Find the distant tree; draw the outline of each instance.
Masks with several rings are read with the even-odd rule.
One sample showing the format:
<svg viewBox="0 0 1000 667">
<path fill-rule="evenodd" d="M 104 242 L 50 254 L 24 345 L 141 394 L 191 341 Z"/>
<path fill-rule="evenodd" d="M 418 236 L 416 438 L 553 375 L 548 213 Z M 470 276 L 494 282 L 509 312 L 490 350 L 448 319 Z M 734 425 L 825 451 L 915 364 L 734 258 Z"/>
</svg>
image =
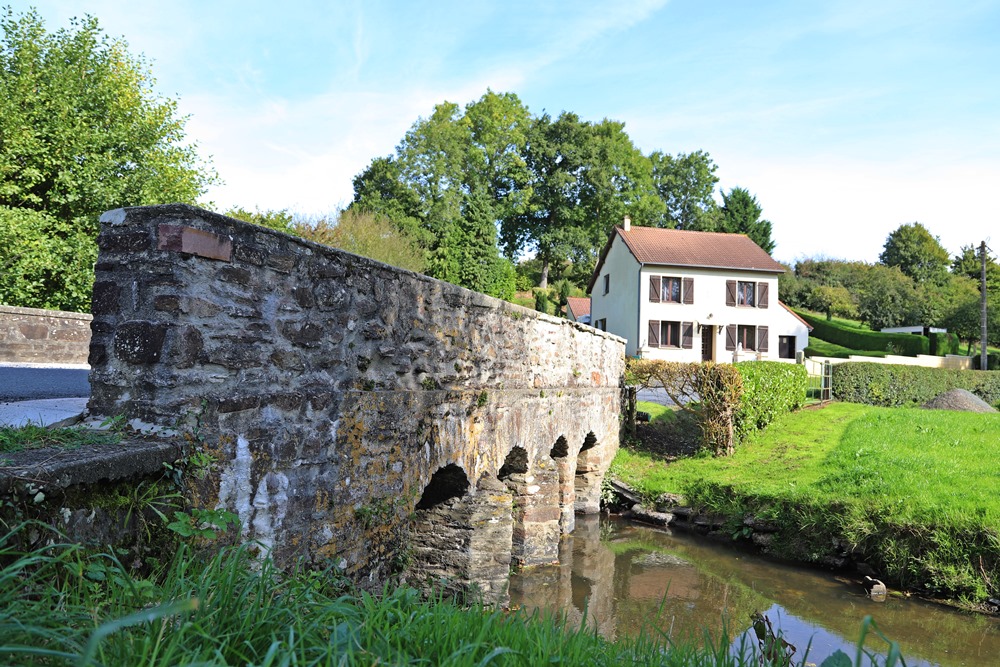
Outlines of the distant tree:
<svg viewBox="0 0 1000 667">
<path fill-rule="evenodd" d="M 948 253 L 941 245 L 939 239 L 933 235 L 918 221 L 900 226 L 887 237 L 883 251 L 880 255 L 880 262 L 889 267 L 897 267 L 905 274 L 918 283 L 929 282 L 939 283 L 945 279 L 950 260 Z"/>
<path fill-rule="evenodd" d="M 951 272 L 956 275 L 962 275 L 970 278 L 975 281 L 977 285 L 981 285 L 981 261 L 977 245 L 962 246 L 959 256 L 952 257 Z M 987 290 L 994 293 L 1000 293 L 1000 266 L 991 254 L 987 252 L 986 265 Z"/>
<path fill-rule="evenodd" d="M 723 193 L 723 205 L 721 209 L 721 217 L 717 228 L 709 231 L 715 231 L 746 234 L 750 238 L 769 254 L 774 250 L 776 243 L 771 239 L 772 226 L 769 221 L 761 219 L 762 209 L 756 198 L 747 189 L 735 187 L 728 193 Z"/>
<path fill-rule="evenodd" d="M 297 217 L 291 231 L 304 238 L 376 260 L 390 265 L 420 273 L 425 267 L 424 251 L 415 240 L 402 231 L 385 216 L 363 211 L 346 210 L 337 215 L 335 224 L 331 224 L 328 216 L 310 220 Z"/>
<path fill-rule="evenodd" d="M 831 320 L 833 316 L 855 317 L 858 311 L 857 306 L 851 294 L 845 287 L 821 285 L 812 290 L 808 304 L 811 309 L 826 313 L 826 319 Z"/>
<path fill-rule="evenodd" d="M 124 40 L 107 38 L 93 16 L 71 21 L 69 26 L 50 33 L 35 10 L 16 16 L 10 7 L 0 10 L 0 207 L 5 208 L 9 234 L 12 222 L 32 220 L 18 235 L 37 235 L 34 248 L 11 256 L 4 246 L 4 283 L 32 287 L 0 293 L 0 302 L 88 311 L 100 213 L 123 206 L 178 202 L 193 203 L 215 178 L 212 169 L 198 157 L 196 147 L 185 141 L 185 118 L 177 115 L 177 103 L 153 93 L 153 79 L 144 59 L 131 55 Z M 60 264 L 64 271 L 78 271 L 82 274 L 53 280 L 46 267 Z M 16 209 L 38 212 L 37 217 L 18 213 Z M 41 257 L 47 248 L 54 254 Z M 66 252 L 74 261 L 63 261 Z"/>
<path fill-rule="evenodd" d="M 715 175 L 717 167 L 707 152 L 698 150 L 687 154 L 679 153 L 675 156 L 656 151 L 650 154 L 654 182 L 657 190 L 666 207 L 666 213 L 659 226 L 680 229 L 703 229 L 715 227 L 715 223 L 707 220 L 718 208 L 713 196 L 718 179 Z"/>
<path fill-rule="evenodd" d="M 256 208 L 252 211 L 236 206 L 226 211 L 224 215 L 250 223 L 288 233 L 294 233 L 294 216 L 287 209 L 279 210 L 263 210 Z"/>
<path fill-rule="evenodd" d="M 858 310 L 861 320 L 869 325 L 873 330 L 915 323 L 914 319 L 918 310 L 917 296 L 913 280 L 901 272 L 898 267 L 889 267 L 882 265 L 875 265 L 870 269 L 858 291 Z"/>
</svg>

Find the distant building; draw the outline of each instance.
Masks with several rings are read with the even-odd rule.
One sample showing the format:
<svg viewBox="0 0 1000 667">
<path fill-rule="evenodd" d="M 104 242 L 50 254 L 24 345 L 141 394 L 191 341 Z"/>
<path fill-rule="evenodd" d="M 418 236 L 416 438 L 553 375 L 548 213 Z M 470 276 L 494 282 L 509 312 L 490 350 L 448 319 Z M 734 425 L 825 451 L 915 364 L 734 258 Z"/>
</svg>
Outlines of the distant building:
<svg viewBox="0 0 1000 667">
<path fill-rule="evenodd" d="M 590 324 L 591 319 L 590 317 L 591 301 L 589 297 L 567 297 L 567 318 L 581 323 Z"/>
<path fill-rule="evenodd" d="M 631 226 L 627 217 L 623 226 L 615 228 L 603 250 L 589 285 L 591 325 L 627 339 L 627 355 L 686 362 L 708 360 L 722 362 L 745 359 L 791 360 L 808 345 L 809 326 L 778 300 L 778 277 L 785 269 L 746 235 L 676 230 Z"/>
</svg>

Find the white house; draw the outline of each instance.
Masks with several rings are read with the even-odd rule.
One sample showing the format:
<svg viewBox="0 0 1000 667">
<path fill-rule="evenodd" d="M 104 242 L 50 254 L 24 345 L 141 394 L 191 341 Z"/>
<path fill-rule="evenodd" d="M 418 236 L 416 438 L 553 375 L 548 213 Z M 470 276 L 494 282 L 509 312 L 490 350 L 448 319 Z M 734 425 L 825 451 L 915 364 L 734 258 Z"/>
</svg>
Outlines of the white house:
<svg viewBox="0 0 1000 667">
<path fill-rule="evenodd" d="M 714 233 L 631 226 L 627 217 L 622 227 L 616 227 L 603 250 L 590 283 L 591 325 L 627 339 L 627 355 L 684 362 L 710 361 L 725 362 L 748 359 L 791 360 L 808 345 L 809 326 L 778 300 L 778 277 L 785 269 L 746 235 Z"/>
</svg>

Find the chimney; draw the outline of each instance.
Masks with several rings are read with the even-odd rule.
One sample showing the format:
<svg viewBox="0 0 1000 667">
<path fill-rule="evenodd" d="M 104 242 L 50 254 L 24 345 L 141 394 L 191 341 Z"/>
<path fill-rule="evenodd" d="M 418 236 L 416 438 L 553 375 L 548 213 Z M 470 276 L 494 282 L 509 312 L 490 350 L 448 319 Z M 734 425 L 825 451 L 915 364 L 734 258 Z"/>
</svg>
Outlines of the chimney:
<svg viewBox="0 0 1000 667">
<path fill-rule="evenodd" d="M 624 231 L 629 231 L 630 229 L 631 224 L 631 220 L 630 216 L 626 214 L 623 219 L 623 227 Z"/>
</svg>

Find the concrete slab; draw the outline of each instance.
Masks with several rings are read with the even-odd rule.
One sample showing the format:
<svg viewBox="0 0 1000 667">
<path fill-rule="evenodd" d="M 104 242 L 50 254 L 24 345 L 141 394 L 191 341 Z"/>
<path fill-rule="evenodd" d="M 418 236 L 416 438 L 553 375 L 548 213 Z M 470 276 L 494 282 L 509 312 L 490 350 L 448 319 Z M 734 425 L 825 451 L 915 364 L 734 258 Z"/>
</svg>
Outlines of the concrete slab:
<svg viewBox="0 0 1000 667">
<path fill-rule="evenodd" d="M 30 423 L 45 426 L 66 426 L 78 422 L 86 411 L 87 400 L 86 396 L 76 398 L 60 398 L 15 402 L 6 402 L 0 403 L 0 426 L 20 427 Z"/>
</svg>

